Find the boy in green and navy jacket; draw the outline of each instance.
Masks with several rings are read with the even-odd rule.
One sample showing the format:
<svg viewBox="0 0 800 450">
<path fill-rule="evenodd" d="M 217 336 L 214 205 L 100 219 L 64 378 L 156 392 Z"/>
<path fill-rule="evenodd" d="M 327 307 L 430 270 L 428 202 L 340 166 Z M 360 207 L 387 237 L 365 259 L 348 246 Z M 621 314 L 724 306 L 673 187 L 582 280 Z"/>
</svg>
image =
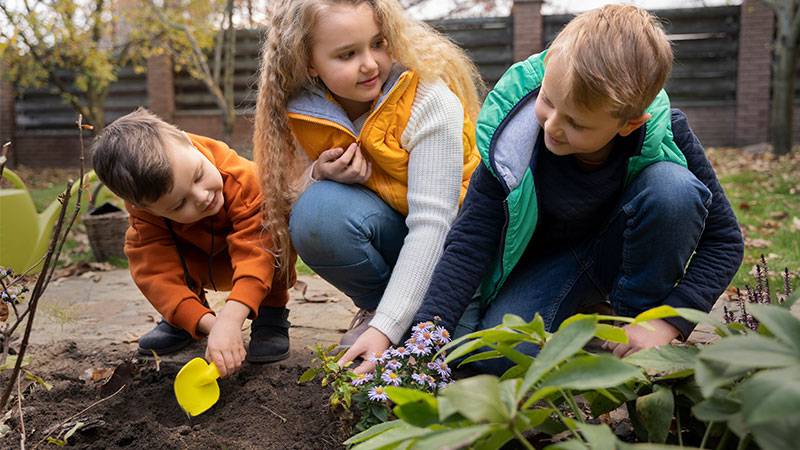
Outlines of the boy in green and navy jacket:
<svg viewBox="0 0 800 450">
<path fill-rule="evenodd" d="M 413 323 L 440 317 L 445 327 L 459 335 L 500 324 L 504 314 L 511 313 L 530 321 L 539 312 L 551 331 L 580 307 L 609 300 L 617 315 L 635 315 L 660 304 L 708 311 L 729 283 L 743 259 L 743 242 L 737 221 L 699 141 L 692 132 L 683 113 L 670 108 L 669 100 L 662 88 L 671 69 L 672 53 L 669 41 L 657 20 L 644 10 L 631 6 L 611 5 L 579 15 L 560 32 L 548 50 L 511 66 L 487 97 L 477 122 L 477 141 L 483 162 L 473 175 L 461 213 L 451 229 L 425 299 Z M 626 326 L 629 344 L 606 344 L 618 356 L 688 337 L 695 325 L 679 318 L 650 321 L 651 328 Z M 477 370 L 499 374 L 511 366 L 510 360 L 494 359 L 472 363 Z M 538 348 L 521 345 L 516 349 L 534 355 Z"/>
</svg>

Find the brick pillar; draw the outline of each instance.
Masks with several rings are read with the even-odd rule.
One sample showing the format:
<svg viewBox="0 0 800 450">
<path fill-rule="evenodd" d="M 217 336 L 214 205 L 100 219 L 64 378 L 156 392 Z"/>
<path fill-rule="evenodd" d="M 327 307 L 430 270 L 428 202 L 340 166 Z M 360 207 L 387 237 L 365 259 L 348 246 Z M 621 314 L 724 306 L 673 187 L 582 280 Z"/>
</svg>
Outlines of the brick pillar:
<svg viewBox="0 0 800 450">
<path fill-rule="evenodd" d="M 740 8 L 740 28 L 737 77 L 737 96 L 735 141 L 740 146 L 769 141 L 769 118 L 771 91 L 771 75 L 772 49 L 775 31 L 775 21 L 773 11 L 759 0 L 744 0 Z"/>
<path fill-rule="evenodd" d="M 148 107 L 151 111 L 159 116 L 166 121 L 172 122 L 174 118 L 175 104 L 173 67 L 171 58 L 167 55 L 158 55 L 148 59 L 147 64 L 147 81 Z"/>
<path fill-rule="evenodd" d="M 13 141 L 15 137 L 15 90 L 13 84 L 9 81 L 4 79 L 0 75 L 0 146 L 9 141 Z M 5 72 L 5 63 L 0 58 L 0 74 Z M 7 156 L 11 162 L 16 159 L 13 153 Z"/>
<path fill-rule="evenodd" d="M 543 36 L 544 32 L 543 19 L 541 13 L 541 7 L 544 0 L 514 0 L 511 11 L 513 20 L 513 53 L 515 61 L 520 61 L 535 53 L 540 52 L 544 47 Z"/>
</svg>

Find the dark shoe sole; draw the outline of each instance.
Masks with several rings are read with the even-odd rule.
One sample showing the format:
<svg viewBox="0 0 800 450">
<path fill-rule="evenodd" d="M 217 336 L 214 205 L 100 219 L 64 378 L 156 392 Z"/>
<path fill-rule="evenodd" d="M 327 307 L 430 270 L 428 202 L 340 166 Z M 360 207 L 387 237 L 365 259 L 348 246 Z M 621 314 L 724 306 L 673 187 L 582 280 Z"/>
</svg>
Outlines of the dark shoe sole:
<svg viewBox="0 0 800 450">
<path fill-rule="evenodd" d="M 145 356 L 153 356 L 153 351 L 158 355 L 166 355 L 176 353 L 192 344 L 194 340 L 188 340 L 190 341 L 180 343 L 163 349 L 158 350 L 152 349 L 147 349 L 140 347 L 138 349 L 138 354 Z"/>
<path fill-rule="evenodd" d="M 256 356 L 248 354 L 246 357 L 246 361 L 250 363 L 267 363 L 280 361 L 289 358 L 290 352 L 288 349 L 285 353 L 276 355 L 270 355 Z"/>
</svg>

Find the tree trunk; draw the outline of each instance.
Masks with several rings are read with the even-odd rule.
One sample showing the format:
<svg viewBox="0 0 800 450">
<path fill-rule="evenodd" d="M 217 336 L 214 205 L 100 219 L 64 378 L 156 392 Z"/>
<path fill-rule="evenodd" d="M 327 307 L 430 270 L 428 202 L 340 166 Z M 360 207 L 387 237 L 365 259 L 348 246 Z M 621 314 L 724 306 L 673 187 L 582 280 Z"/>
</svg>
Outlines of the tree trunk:
<svg viewBox="0 0 800 450">
<path fill-rule="evenodd" d="M 773 92 L 770 122 L 770 130 L 773 152 L 777 155 L 789 154 L 792 147 L 792 136 L 794 93 L 797 47 L 793 46 L 778 45 L 775 49 L 775 58 L 773 74 Z"/>
<path fill-rule="evenodd" d="M 229 141 L 233 134 L 236 116 L 235 110 L 234 97 L 235 92 L 234 87 L 235 55 L 235 44 L 236 36 L 233 21 L 233 0 L 228 0 L 226 8 L 227 22 L 227 27 L 225 30 L 225 56 L 223 80 L 223 89 L 225 101 L 225 106 L 223 109 L 223 130 L 225 139 Z"/>
</svg>

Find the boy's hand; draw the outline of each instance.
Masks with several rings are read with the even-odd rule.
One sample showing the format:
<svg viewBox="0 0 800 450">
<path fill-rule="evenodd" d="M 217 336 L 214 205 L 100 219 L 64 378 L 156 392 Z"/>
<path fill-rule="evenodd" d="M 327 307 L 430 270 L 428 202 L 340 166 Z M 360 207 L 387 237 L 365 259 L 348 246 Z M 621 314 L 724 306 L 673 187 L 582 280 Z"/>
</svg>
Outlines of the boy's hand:
<svg viewBox="0 0 800 450">
<path fill-rule="evenodd" d="M 222 378 L 229 376 L 239 370 L 246 355 L 243 343 L 241 327 L 249 312 L 249 308 L 243 304 L 235 301 L 228 301 L 220 312 L 209 334 L 205 357 L 209 361 L 214 362 L 217 367 Z"/>
<path fill-rule="evenodd" d="M 612 350 L 615 356 L 622 358 L 640 350 L 667 344 L 679 336 L 679 331 L 667 322 L 661 319 L 657 319 L 646 322 L 654 329 L 650 330 L 639 325 L 628 325 L 622 328 L 627 332 L 629 344 L 621 344 L 613 342 L 607 342 L 603 344 L 604 349 Z"/>
<path fill-rule="evenodd" d="M 317 180 L 327 179 L 346 184 L 362 184 L 366 182 L 371 175 L 371 163 L 365 159 L 359 147 L 354 142 L 345 150 L 341 148 L 332 148 L 321 153 L 318 158 L 311 176 Z"/>
<path fill-rule="evenodd" d="M 380 356 L 391 345 L 391 341 L 380 331 L 370 326 L 356 341 L 338 362 L 340 366 L 343 366 L 360 355 L 365 361 L 353 370 L 357 374 L 369 372 L 375 369 L 375 363 L 368 360 L 372 355 Z"/>
</svg>

